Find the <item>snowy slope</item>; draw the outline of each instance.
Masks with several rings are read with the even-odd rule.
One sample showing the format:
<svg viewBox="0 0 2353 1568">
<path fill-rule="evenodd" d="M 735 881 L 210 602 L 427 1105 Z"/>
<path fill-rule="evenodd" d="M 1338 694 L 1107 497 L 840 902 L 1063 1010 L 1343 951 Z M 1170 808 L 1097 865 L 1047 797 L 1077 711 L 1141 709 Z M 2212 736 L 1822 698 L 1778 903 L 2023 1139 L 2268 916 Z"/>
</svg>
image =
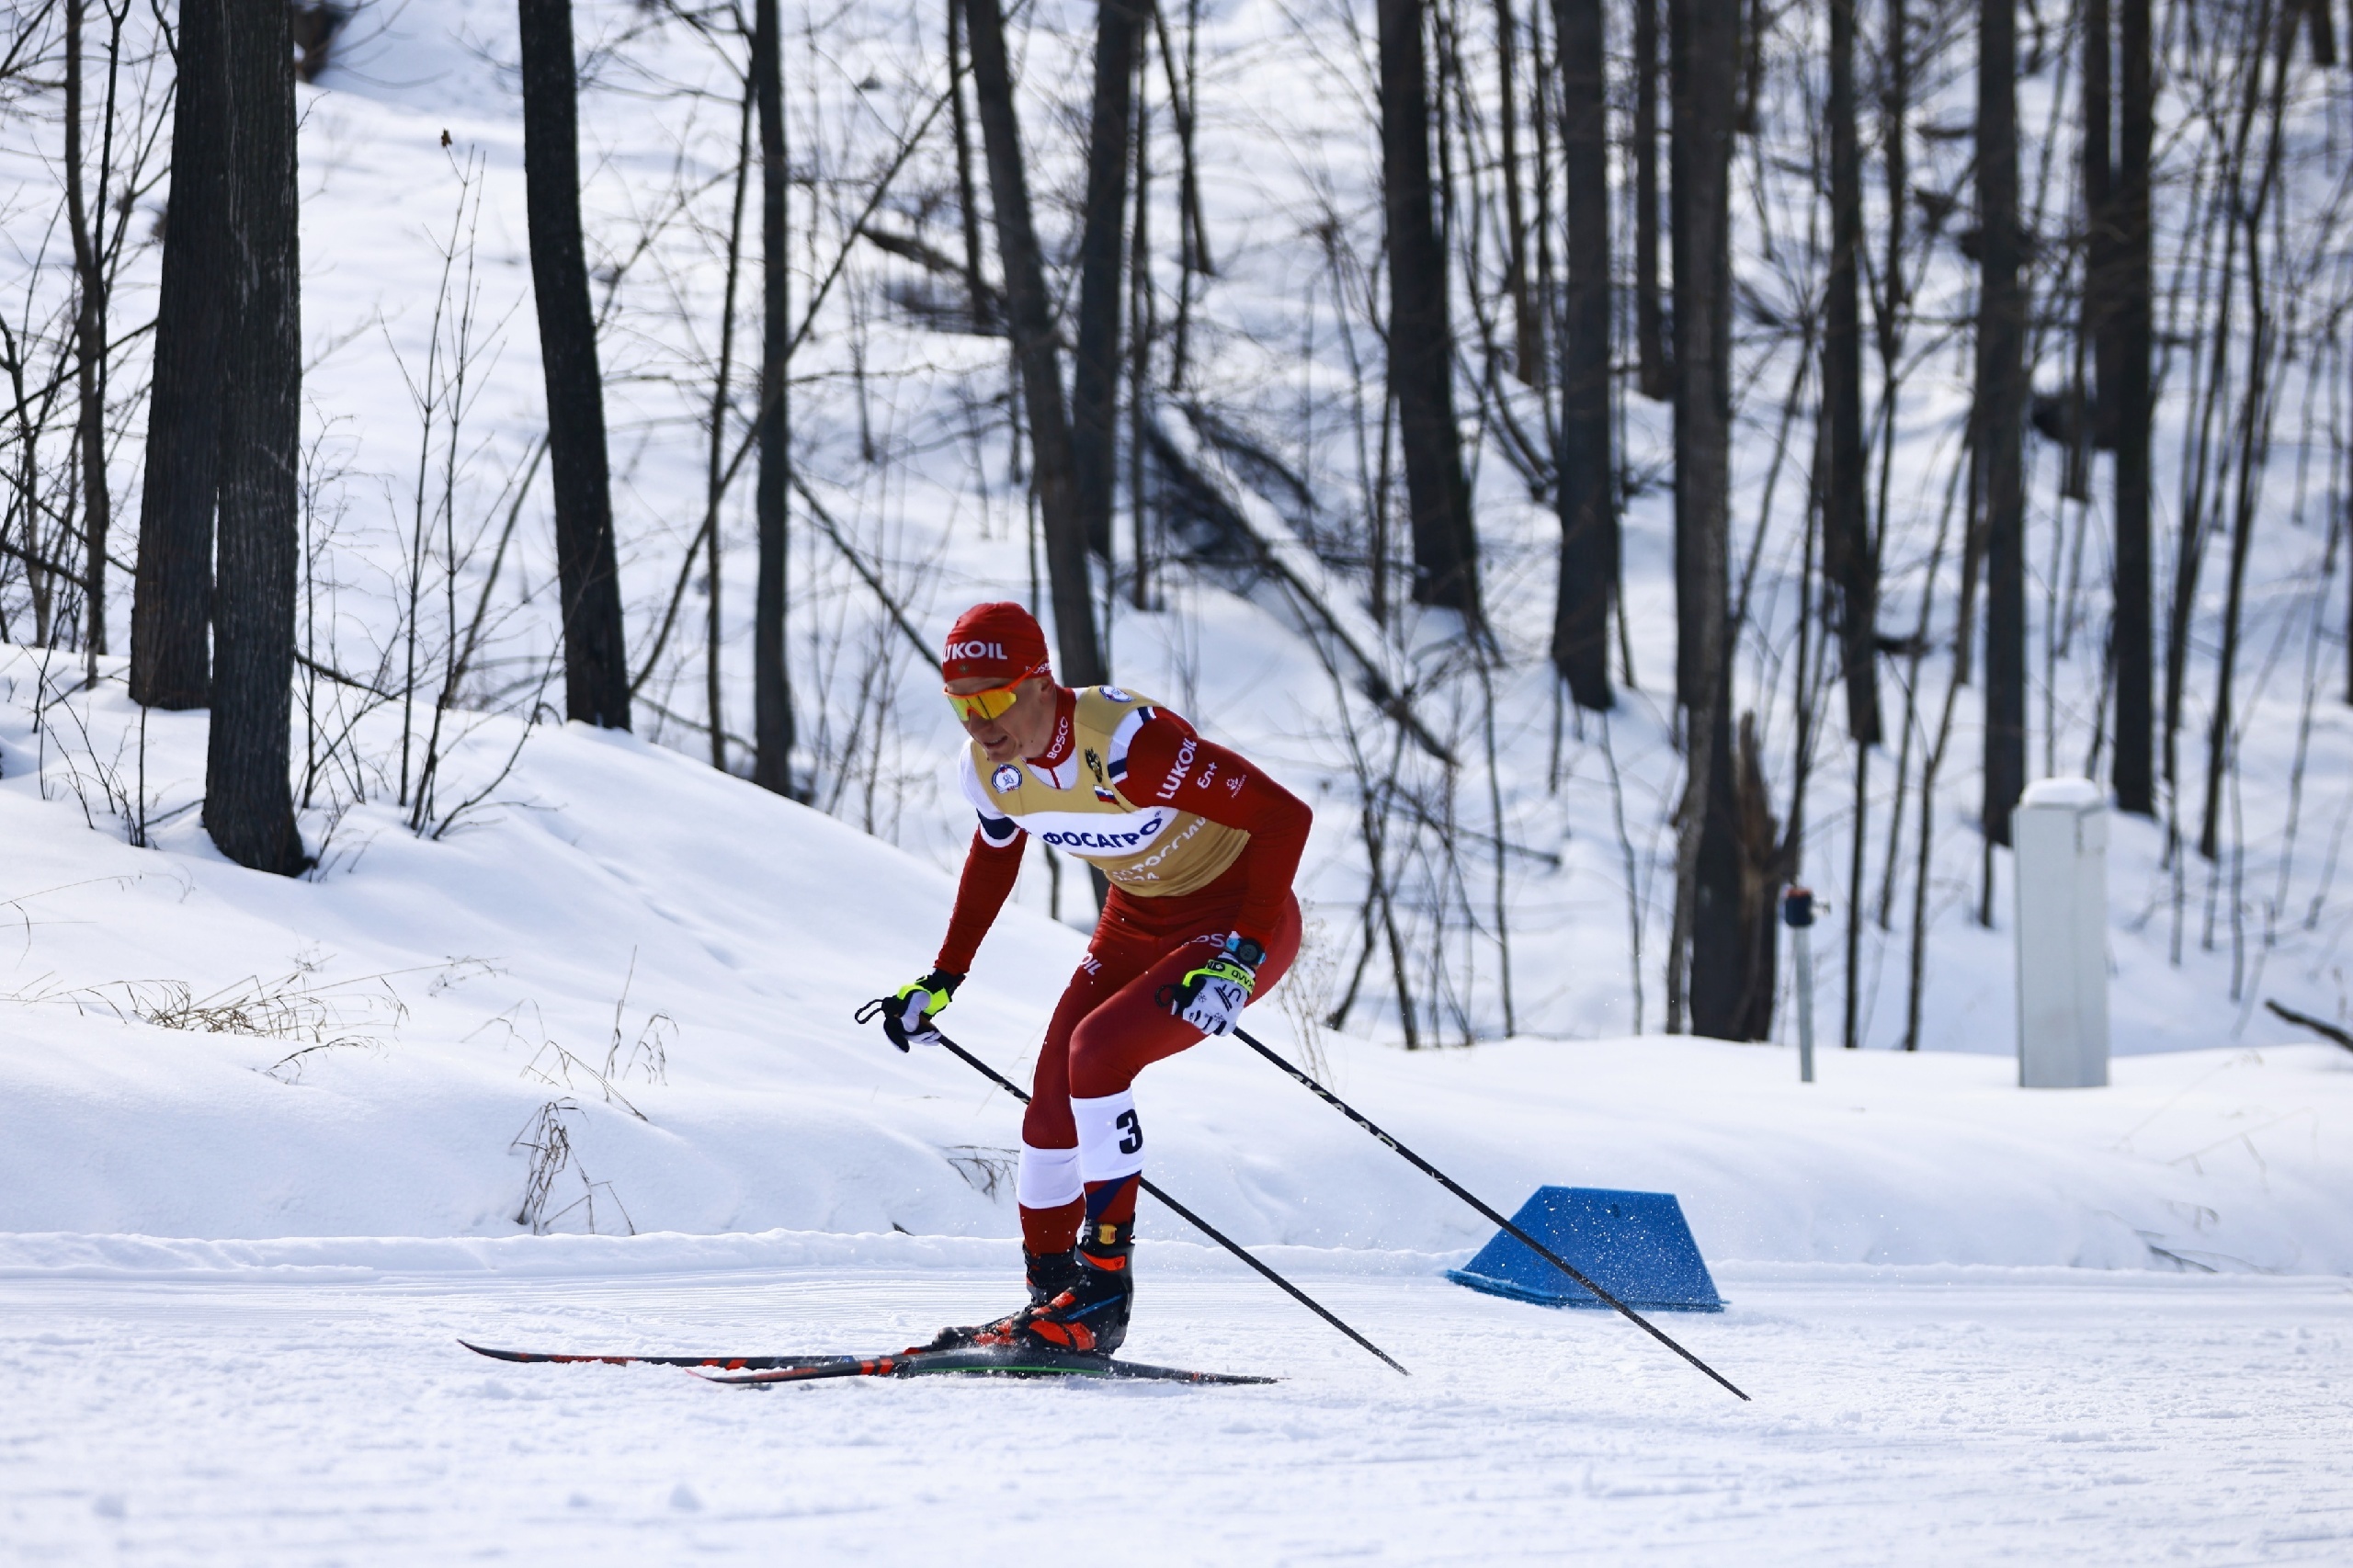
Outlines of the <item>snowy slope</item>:
<svg viewBox="0 0 2353 1568">
<path fill-rule="evenodd" d="M 941 873 L 838 822 L 627 735 L 484 720 L 450 763 L 453 793 L 472 793 L 516 757 L 483 805 L 438 840 L 415 835 L 381 802 L 308 823 L 330 853 L 313 880 L 274 880 L 224 863 L 184 806 L 201 770 L 203 715 L 138 715 L 112 680 L 29 713 L 38 656 L 11 650 L 0 676 L 0 821 L 12 930 L 0 994 L 0 1232 L 247 1238 L 331 1235 L 514 1236 L 531 1157 L 508 1146 L 552 1103 L 571 1150 L 541 1217 L 561 1231 L 1013 1233 L 1006 1160 L 1017 1141 L 1017 1108 L 949 1057 L 900 1057 L 850 1012 L 926 965 L 952 890 Z M 2353 1271 L 2353 1224 L 2340 1200 L 2353 1161 L 2353 1055 L 2320 1045 L 2189 1051 L 2121 1060 L 2110 1090 L 2024 1094 L 2000 1057 L 1827 1053 L 1818 1085 L 1798 1085 L 1790 1051 L 1669 1039 L 1515 1042 L 1415 1054 L 1325 1034 L 1334 1085 L 1425 1153 L 1506 1207 L 1543 1181 L 1677 1191 L 1711 1257 L 1751 1260 Z M 1145 1077 L 1160 1177 L 1243 1241 L 1445 1254 L 1477 1244 L 1483 1228 L 1449 1198 L 1238 1046 L 1211 1042 Z M 966 1044 L 1021 1074 L 1081 937 L 1018 909 L 999 925 L 949 1021 Z M 154 848 L 132 848 L 105 797 L 108 778 L 139 783 L 142 756 Z M 244 999 L 243 1017 L 160 1027 L 188 999 Z M 1253 1028 L 1290 1050 L 1296 1037 L 1278 995 L 1253 1009 Z"/>
</svg>

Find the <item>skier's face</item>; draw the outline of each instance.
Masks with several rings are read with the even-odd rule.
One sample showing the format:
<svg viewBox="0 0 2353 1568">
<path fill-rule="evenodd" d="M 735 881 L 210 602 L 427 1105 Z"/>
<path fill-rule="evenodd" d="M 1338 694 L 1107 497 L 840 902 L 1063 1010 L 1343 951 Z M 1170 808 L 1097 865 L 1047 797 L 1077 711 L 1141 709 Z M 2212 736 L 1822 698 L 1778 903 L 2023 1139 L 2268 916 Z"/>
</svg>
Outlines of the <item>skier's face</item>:
<svg viewBox="0 0 2353 1568">
<path fill-rule="evenodd" d="M 1043 754 L 1051 744 L 1056 707 L 1051 679 L 1033 676 L 1014 687 L 1014 705 L 995 718 L 970 717 L 962 721 L 965 731 L 982 748 L 990 763 L 1005 763 Z M 994 687 L 995 683 L 983 676 L 948 683 L 946 689 L 951 694 L 967 695 Z"/>
</svg>

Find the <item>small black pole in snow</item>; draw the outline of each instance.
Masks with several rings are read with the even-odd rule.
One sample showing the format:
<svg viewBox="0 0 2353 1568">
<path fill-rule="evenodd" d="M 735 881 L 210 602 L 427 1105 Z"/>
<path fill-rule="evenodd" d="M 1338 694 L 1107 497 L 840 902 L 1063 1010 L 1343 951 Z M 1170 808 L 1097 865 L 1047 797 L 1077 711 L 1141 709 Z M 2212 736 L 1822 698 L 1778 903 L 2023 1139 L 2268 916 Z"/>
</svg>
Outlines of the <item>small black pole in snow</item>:
<svg viewBox="0 0 2353 1568">
<path fill-rule="evenodd" d="M 1141 1188 L 1205 1235 L 1400 1374 L 1410 1375 L 1404 1366 L 1303 1291 L 1213 1227 L 1148 1178 L 1140 1176 Z M 1032 1096 L 989 1065 L 941 1033 L 940 1045 L 1025 1106 Z M 863 1024 L 875 1015 L 862 1007 L 857 1020 Z"/>
<path fill-rule="evenodd" d="M 1242 1028 L 1233 1028 L 1234 1037 L 1285 1072 L 1408 1162 L 1563 1273 L 1738 1398 L 1748 1402 L 1749 1396 L 1596 1281 L 1358 1112 L 1313 1078 Z"/>
</svg>

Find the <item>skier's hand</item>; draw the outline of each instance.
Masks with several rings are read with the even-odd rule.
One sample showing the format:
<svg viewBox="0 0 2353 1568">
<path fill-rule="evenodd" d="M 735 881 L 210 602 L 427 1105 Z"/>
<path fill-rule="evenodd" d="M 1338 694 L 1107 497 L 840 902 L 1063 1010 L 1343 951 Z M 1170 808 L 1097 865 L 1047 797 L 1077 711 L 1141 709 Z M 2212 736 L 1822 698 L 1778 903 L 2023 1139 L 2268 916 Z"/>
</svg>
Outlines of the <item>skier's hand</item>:
<svg viewBox="0 0 2353 1568">
<path fill-rule="evenodd" d="M 964 976 L 936 970 L 920 980 L 902 987 L 892 997 L 879 999 L 877 1006 L 888 1039 L 904 1053 L 913 1045 L 938 1046 L 942 1038 L 931 1020 L 946 1008 Z"/>
<path fill-rule="evenodd" d="M 1238 936 L 1229 936 L 1222 950 L 1186 974 L 1176 985 L 1165 989 L 1162 995 L 1171 1012 L 1207 1035 L 1224 1035 L 1233 1028 L 1254 992 L 1256 971 L 1265 955 L 1256 943 Z"/>
</svg>

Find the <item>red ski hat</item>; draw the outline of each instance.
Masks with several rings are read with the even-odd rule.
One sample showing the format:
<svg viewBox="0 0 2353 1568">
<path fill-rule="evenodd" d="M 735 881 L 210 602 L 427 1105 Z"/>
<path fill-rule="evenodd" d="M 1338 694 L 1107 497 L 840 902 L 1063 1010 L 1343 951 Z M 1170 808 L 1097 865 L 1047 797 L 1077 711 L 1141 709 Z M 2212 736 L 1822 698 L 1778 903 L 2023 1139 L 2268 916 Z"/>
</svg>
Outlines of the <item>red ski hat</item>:
<svg viewBox="0 0 2353 1568">
<path fill-rule="evenodd" d="M 949 633 L 941 665 L 943 679 L 952 681 L 984 676 L 1009 685 L 1033 675 L 1050 673 L 1050 658 L 1042 631 L 1034 617 L 1023 606 L 1007 600 L 976 605 L 959 617 Z"/>
</svg>

